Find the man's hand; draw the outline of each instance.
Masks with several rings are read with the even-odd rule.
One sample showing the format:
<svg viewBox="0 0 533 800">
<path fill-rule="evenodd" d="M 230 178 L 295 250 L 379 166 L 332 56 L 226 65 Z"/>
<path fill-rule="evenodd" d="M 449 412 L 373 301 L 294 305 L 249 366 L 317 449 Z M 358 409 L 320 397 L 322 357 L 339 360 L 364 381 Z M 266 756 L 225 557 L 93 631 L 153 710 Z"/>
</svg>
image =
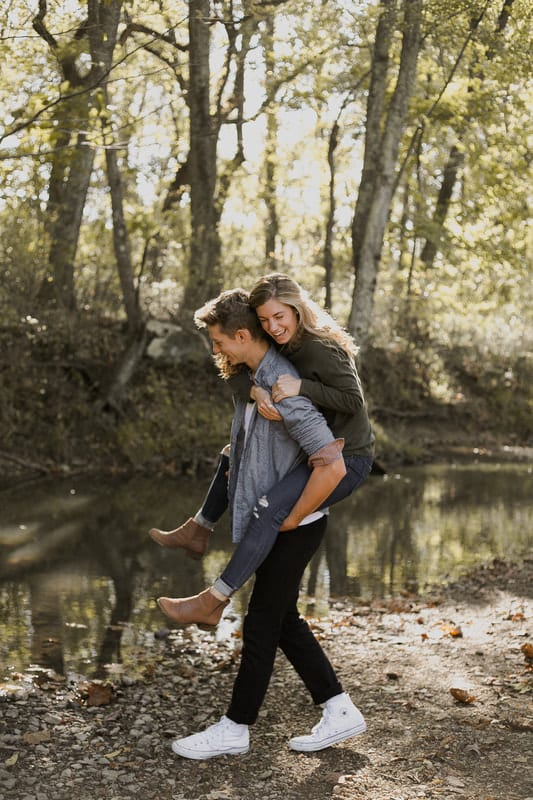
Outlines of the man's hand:
<svg viewBox="0 0 533 800">
<path fill-rule="evenodd" d="M 270 393 L 266 390 L 258 386 L 253 386 L 250 392 L 250 396 L 255 400 L 258 412 L 266 419 L 272 421 L 280 421 L 282 417 L 273 404 Z"/>
<path fill-rule="evenodd" d="M 292 376 L 284 373 L 283 375 L 279 376 L 272 388 L 272 399 L 276 403 L 288 397 L 298 396 L 300 394 L 301 386 L 301 380 Z"/>
</svg>

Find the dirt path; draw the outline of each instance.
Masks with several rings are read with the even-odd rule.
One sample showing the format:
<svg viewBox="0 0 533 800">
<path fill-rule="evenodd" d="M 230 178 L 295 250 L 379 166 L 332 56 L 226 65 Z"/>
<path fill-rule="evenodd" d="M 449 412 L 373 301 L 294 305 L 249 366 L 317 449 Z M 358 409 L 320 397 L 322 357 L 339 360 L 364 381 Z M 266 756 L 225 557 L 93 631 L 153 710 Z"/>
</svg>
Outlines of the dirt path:
<svg viewBox="0 0 533 800">
<path fill-rule="evenodd" d="M 280 657 L 259 722 L 252 730 L 249 754 L 196 763 L 175 757 L 169 748 L 172 738 L 200 730 L 223 714 L 238 662 L 238 639 L 233 650 L 192 627 L 162 640 L 159 661 L 145 664 L 145 680 L 131 684 L 126 679 L 109 694 L 99 685 L 69 685 L 51 676 L 32 680 L 20 675 L 0 688 L 0 796 L 14 800 L 245 800 L 256 797 L 265 800 L 414 800 L 420 798 L 479 800 L 533 800 L 532 749 L 532 661 L 526 655 L 533 647 L 533 561 L 533 557 L 516 566 L 497 562 L 426 598 L 407 596 L 369 604 L 332 603 L 330 616 L 312 622 L 351 696 L 367 716 L 368 733 L 316 754 L 295 754 L 286 747 L 288 736 L 308 730 L 320 717 L 286 662 Z M 454 699 L 449 689 L 464 690 L 466 702 Z"/>
</svg>

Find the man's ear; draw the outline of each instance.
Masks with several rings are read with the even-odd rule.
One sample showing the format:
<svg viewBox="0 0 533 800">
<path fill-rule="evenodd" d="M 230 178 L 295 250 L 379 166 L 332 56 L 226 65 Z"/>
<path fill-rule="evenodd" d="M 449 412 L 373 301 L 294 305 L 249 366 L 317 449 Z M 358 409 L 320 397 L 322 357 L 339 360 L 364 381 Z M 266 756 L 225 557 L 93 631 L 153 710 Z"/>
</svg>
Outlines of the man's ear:
<svg viewBox="0 0 533 800">
<path fill-rule="evenodd" d="M 235 334 L 235 338 L 239 343 L 244 344 L 251 340 L 251 335 L 250 331 L 246 328 L 242 328 L 237 330 Z"/>
</svg>

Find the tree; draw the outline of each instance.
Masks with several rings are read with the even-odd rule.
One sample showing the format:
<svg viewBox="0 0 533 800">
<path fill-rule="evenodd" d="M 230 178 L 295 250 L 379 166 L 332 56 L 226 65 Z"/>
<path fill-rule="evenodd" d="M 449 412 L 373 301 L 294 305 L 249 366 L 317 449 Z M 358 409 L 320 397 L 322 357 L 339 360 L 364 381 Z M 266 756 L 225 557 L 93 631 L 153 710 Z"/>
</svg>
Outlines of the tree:
<svg viewBox="0 0 533 800">
<path fill-rule="evenodd" d="M 2 56 L 0 135 L 0 220 L 5 270 L 0 295 L 3 313 L 12 321 L 33 313 L 37 288 L 55 304 L 120 319 L 124 306 L 129 326 L 139 314 L 185 317 L 219 287 L 249 281 L 249 271 L 277 268 L 289 271 L 325 303 L 364 340 L 378 315 L 372 335 L 389 337 L 405 309 L 397 300 L 409 293 L 413 314 L 446 341 L 447 330 L 471 324 L 463 308 L 481 319 L 504 309 L 522 324 L 527 293 L 523 288 L 530 245 L 527 223 L 530 190 L 528 62 L 526 58 L 532 7 L 524 0 L 421 2 L 357 0 L 258 2 L 251 0 L 169 3 L 165 0 L 138 0 L 125 4 L 80 0 L 66 5 L 40 2 L 36 13 L 10 2 L 0 41 Z M 110 10 L 119 15 L 120 49 L 110 56 L 114 32 L 101 33 Z M 421 7 L 424 11 L 421 53 L 416 26 Z M 39 33 L 19 44 L 33 21 Z M 97 17 L 96 39 L 87 23 Z"/>
<path fill-rule="evenodd" d="M 264 163 L 265 172 L 264 185 L 264 197 L 267 215 L 266 220 L 265 247 L 265 262 L 271 270 L 275 270 L 277 266 L 276 246 L 279 233 L 279 223 L 276 198 L 276 157 L 278 128 L 277 117 L 273 104 L 269 104 L 265 111 L 266 117 L 266 137 Z M 265 88 L 267 96 L 271 96 L 274 91 L 275 59 L 274 52 L 275 30 L 275 21 L 273 16 L 269 16 L 266 21 L 266 28 L 263 38 L 263 44 L 265 55 Z"/>
<path fill-rule="evenodd" d="M 47 229 L 49 237 L 48 273 L 41 286 L 40 297 L 45 302 L 72 310 L 75 306 L 74 265 L 83 212 L 94 160 L 94 152 L 88 138 L 97 101 L 97 94 L 111 67 L 121 9 L 122 0 L 87 0 L 87 16 L 76 28 L 73 36 L 64 43 L 46 27 L 47 0 L 40 0 L 38 13 L 33 20 L 33 27 L 48 45 L 57 61 L 62 77 L 61 94 L 55 106 L 56 115 L 53 126 L 57 132 L 52 140 L 53 145 L 47 207 Z M 88 71 L 80 58 L 85 52 L 91 58 Z"/>
<path fill-rule="evenodd" d="M 189 74 L 188 95 L 190 143 L 188 162 L 191 193 L 191 226 L 190 271 L 184 301 L 185 308 L 193 309 L 218 291 L 220 286 L 219 263 L 219 238 L 217 230 L 217 214 L 215 204 L 215 190 L 217 174 L 217 132 L 211 115 L 210 28 L 210 0 L 192 0 L 189 4 Z"/>
<path fill-rule="evenodd" d="M 247 0 L 242 4 L 244 13 L 239 17 L 233 7 L 204 0 L 192 0 L 188 5 L 188 41 L 179 43 L 172 35 L 132 21 L 122 39 L 126 41 L 127 35 L 140 33 L 149 37 L 145 47 L 173 70 L 179 90 L 187 103 L 189 132 L 188 151 L 171 184 L 164 205 L 165 211 L 169 212 L 182 198 L 186 187 L 190 188 L 190 239 L 189 272 L 184 294 L 183 309 L 185 318 L 208 297 L 218 292 L 221 286 L 220 257 L 221 247 L 219 223 L 232 179 L 244 160 L 243 139 L 244 70 L 251 39 L 264 15 L 254 13 L 255 3 Z M 234 125 L 236 132 L 236 146 L 233 158 L 223 165 L 218 159 L 217 150 L 222 125 Z M 222 68 L 216 78 L 212 74 L 211 63 L 212 27 L 217 26 L 225 32 L 226 42 Z M 168 48 L 187 53 L 188 70 L 178 59 L 168 55 Z"/>
<path fill-rule="evenodd" d="M 113 140 L 109 140 L 109 133 L 106 129 L 110 123 L 107 117 L 109 105 L 107 89 L 105 84 L 103 96 L 105 100 L 105 106 L 102 111 L 104 126 L 104 141 L 108 183 L 110 191 L 112 211 L 114 250 L 127 320 L 129 333 L 135 335 L 142 326 L 142 316 L 139 304 L 139 297 L 135 285 L 130 240 L 124 212 L 123 191 L 121 172 L 117 157 L 117 146 Z"/>
<path fill-rule="evenodd" d="M 442 180 L 436 201 L 432 220 L 420 257 L 425 269 L 432 267 L 440 245 L 454 190 L 462 167 L 464 163 L 464 152 L 460 143 L 463 139 L 470 120 L 470 115 L 468 112 L 459 127 L 457 141 L 453 143 L 449 151 L 446 163 L 442 171 Z M 489 42 L 486 48 L 485 58 L 488 63 L 495 55 L 495 39 L 501 40 L 509 19 L 514 0 L 503 0 L 502 6 L 498 18 L 493 40 Z M 470 83 L 469 92 L 475 95 L 476 91 L 474 84 L 481 84 L 483 80 L 482 70 L 473 67 L 470 72 L 472 79 Z M 469 40 L 473 38 L 479 27 L 487 9 L 486 5 L 480 14 L 471 18 Z"/>
<path fill-rule="evenodd" d="M 367 105 L 364 160 L 362 174 L 352 226 L 353 267 L 355 282 L 348 326 L 363 348 L 367 341 L 372 317 L 376 283 L 379 271 L 384 237 L 395 186 L 395 171 L 399 149 L 416 76 L 416 66 L 420 44 L 420 29 L 423 0 L 403 0 L 402 45 L 395 87 L 387 104 L 398 4 L 396 0 L 383 0 L 372 55 L 371 74 Z"/>
</svg>

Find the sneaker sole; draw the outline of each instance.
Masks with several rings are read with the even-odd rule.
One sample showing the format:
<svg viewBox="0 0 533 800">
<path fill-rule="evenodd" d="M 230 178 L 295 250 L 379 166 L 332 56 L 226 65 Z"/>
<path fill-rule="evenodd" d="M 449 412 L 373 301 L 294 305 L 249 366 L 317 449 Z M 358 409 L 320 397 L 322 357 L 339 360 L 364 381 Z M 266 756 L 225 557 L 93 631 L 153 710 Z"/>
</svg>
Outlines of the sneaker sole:
<svg viewBox="0 0 533 800">
<path fill-rule="evenodd" d="M 348 730 L 318 742 L 309 741 L 305 742 L 299 742 L 292 738 L 289 742 L 289 748 L 298 752 L 315 752 L 326 748 L 352 737 L 363 734 L 367 728 L 366 723 L 362 723 Z"/>
<path fill-rule="evenodd" d="M 178 755 L 187 758 L 197 760 L 206 760 L 210 758 L 225 755 L 239 755 L 249 753 L 249 746 L 236 748 L 238 747 L 228 749 L 223 751 L 218 751 L 214 752 L 210 751 L 193 751 L 187 748 L 182 748 L 175 742 L 171 744 L 173 752 Z"/>
</svg>

